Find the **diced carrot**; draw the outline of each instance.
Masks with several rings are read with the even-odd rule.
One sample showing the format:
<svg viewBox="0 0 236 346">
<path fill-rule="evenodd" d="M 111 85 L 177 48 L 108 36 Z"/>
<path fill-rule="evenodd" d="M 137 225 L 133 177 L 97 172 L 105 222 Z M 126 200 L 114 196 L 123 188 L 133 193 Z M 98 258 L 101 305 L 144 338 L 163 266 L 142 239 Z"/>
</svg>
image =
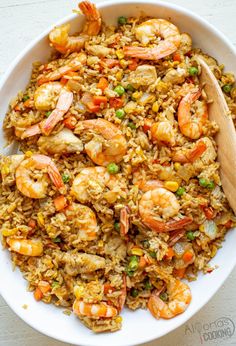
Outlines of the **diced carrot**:
<svg viewBox="0 0 236 346">
<path fill-rule="evenodd" d="M 37 287 L 34 292 L 34 297 L 36 301 L 40 301 L 43 297 L 43 294 L 39 287 Z"/>
<path fill-rule="evenodd" d="M 28 223 L 28 226 L 33 229 L 36 227 L 36 221 L 32 219 L 30 219 Z"/>
<path fill-rule="evenodd" d="M 141 269 L 146 267 L 147 263 L 147 262 L 144 256 L 141 256 L 139 259 L 139 268 Z"/>
<path fill-rule="evenodd" d="M 233 220 L 228 220 L 224 225 L 227 229 L 232 227 L 233 222 L 231 221 Z"/>
<path fill-rule="evenodd" d="M 103 92 L 108 86 L 108 82 L 106 78 L 105 77 L 101 77 L 97 85 L 97 88 L 102 90 Z"/>
<path fill-rule="evenodd" d="M 173 61 L 176 61 L 181 62 L 182 61 L 181 56 L 179 52 L 175 52 L 173 55 Z"/>
<path fill-rule="evenodd" d="M 119 60 L 115 59 L 104 59 L 104 61 L 108 68 L 112 68 L 116 66 L 119 66 L 120 65 Z"/>
<path fill-rule="evenodd" d="M 110 103 L 110 107 L 113 108 L 118 109 L 122 107 L 124 103 L 124 100 L 121 98 L 113 97 L 115 98 L 111 98 L 109 102 Z"/>
<path fill-rule="evenodd" d="M 94 95 L 93 100 L 94 105 L 98 105 L 101 106 L 99 105 L 104 104 L 105 107 L 107 104 L 107 97 L 105 96 L 95 96 Z"/>
<path fill-rule="evenodd" d="M 20 111 L 21 110 L 19 104 L 17 104 L 14 108 L 15 111 Z"/>
<path fill-rule="evenodd" d="M 144 122 L 143 128 L 142 126 L 144 132 L 147 133 L 150 129 L 152 125 L 152 120 L 150 119 L 145 119 Z"/>
<path fill-rule="evenodd" d="M 203 210 L 205 215 L 208 220 L 210 220 L 214 218 L 214 211 L 212 207 L 205 207 Z"/>
<path fill-rule="evenodd" d="M 193 257 L 193 253 L 189 251 L 186 251 L 183 256 L 184 257 L 182 257 L 185 263 L 187 263 L 191 261 Z"/>
<path fill-rule="evenodd" d="M 175 254 L 173 249 L 171 248 L 173 247 L 169 247 L 166 254 L 165 255 L 165 259 L 171 260 L 172 258 Z"/>
<path fill-rule="evenodd" d="M 68 80 L 67 76 L 71 77 L 76 76 L 78 76 L 78 72 L 72 71 L 67 71 L 65 75 L 60 79 L 60 83 L 64 85 L 68 82 Z"/>
<path fill-rule="evenodd" d="M 182 279 L 183 278 L 185 274 L 186 268 L 183 268 L 177 269 L 175 267 L 174 272 L 174 276 L 180 278 L 178 279 Z"/>
<path fill-rule="evenodd" d="M 96 105 L 92 102 L 88 102 L 86 105 L 88 110 L 93 113 L 97 113 L 100 109 L 100 106 L 98 105 Z"/>
<path fill-rule="evenodd" d="M 63 123 L 66 128 L 67 126 L 67 128 L 72 130 L 76 127 L 77 121 L 76 117 L 72 115 L 69 116 L 65 119 L 64 119 Z"/>
<path fill-rule="evenodd" d="M 129 70 L 133 71 L 137 69 L 138 64 L 136 59 L 131 59 L 128 64 L 128 66 Z"/>
<path fill-rule="evenodd" d="M 115 289 L 109 282 L 107 282 L 103 285 L 104 291 L 105 294 L 110 293 L 116 290 Z"/>
<path fill-rule="evenodd" d="M 43 281 L 43 280 L 39 282 L 38 287 L 43 294 L 44 294 L 50 291 L 51 290 L 51 286 L 47 281 Z"/>
<path fill-rule="evenodd" d="M 33 100 L 29 98 L 30 99 L 28 99 L 23 103 L 24 107 L 28 108 L 32 108 L 33 106 Z"/>
<path fill-rule="evenodd" d="M 65 196 L 62 195 L 57 197 L 54 200 L 54 204 L 57 211 L 59 211 L 65 208 L 66 206 L 67 208 L 67 201 L 65 197 Z"/>
</svg>

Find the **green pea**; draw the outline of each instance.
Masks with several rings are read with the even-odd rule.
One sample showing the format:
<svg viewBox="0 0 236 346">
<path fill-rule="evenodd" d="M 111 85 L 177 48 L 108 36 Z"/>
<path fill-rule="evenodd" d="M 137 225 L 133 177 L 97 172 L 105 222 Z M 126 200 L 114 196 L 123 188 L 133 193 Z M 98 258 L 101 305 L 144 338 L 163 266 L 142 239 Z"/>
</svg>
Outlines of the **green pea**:
<svg viewBox="0 0 236 346">
<path fill-rule="evenodd" d="M 110 174 L 117 174 L 119 171 L 119 166 L 114 163 L 110 163 L 109 165 L 108 163 L 107 170 Z"/>
<path fill-rule="evenodd" d="M 168 294 L 166 292 L 162 292 L 164 293 L 161 293 L 159 297 L 160 297 L 161 300 L 166 301 L 168 300 Z"/>
<path fill-rule="evenodd" d="M 137 256 L 131 256 L 130 259 L 128 266 L 128 269 L 131 271 L 135 271 L 137 270 L 139 265 L 139 261 Z"/>
<path fill-rule="evenodd" d="M 130 293 L 133 298 L 136 298 L 137 297 L 139 293 L 137 289 L 133 288 L 132 287 Z"/>
<path fill-rule="evenodd" d="M 192 231 L 188 231 L 190 232 L 187 232 L 187 238 L 192 241 L 195 239 L 194 233 Z"/>
<path fill-rule="evenodd" d="M 132 277 L 134 275 L 134 271 L 132 271 L 127 268 L 126 269 L 126 274 L 130 277 Z"/>
<path fill-rule="evenodd" d="M 120 96 L 121 96 L 125 93 L 125 89 L 120 85 L 119 85 L 115 87 L 114 91 Z"/>
<path fill-rule="evenodd" d="M 156 252 L 152 251 L 150 251 L 149 254 L 151 257 L 156 259 Z"/>
<path fill-rule="evenodd" d="M 195 76 L 199 74 L 199 71 L 197 67 L 191 67 L 190 66 L 189 71 L 190 76 Z"/>
<path fill-rule="evenodd" d="M 116 117 L 120 119 L 123 119 L 125 116 L 125 111 L 122 109 L 117 109 L 116 112 Z"/>
<path fill-rule="evenodd" d="M 175 192 L 177 196 L 182 196 L 185 192 L 185 188 L 183 187 L 179 187 L 176 192 Z"/>
<path fill-rule="evenodd" d="M 22 101 L 24 102 L 30 98 L 28 95 L 24 95 L 26 96 L 23 96 Z"/>
<path fill-rule="evenodd" d="M 230 93 L 232 89 L 232 85 L 228 84 L 227 84 L 222 87 L 222 88 L 225 93 Z"/>
<path fill-rule="evenodd" d="M 130 84 L 128 84 L 126 88 L 127 90 L 132 92 L 136 89 Z"/>
<path fill-rule="evenodd" d="M 118 232 L 120 231 L 120 223 L 119 222 L 115 222 L 114 225 L 115 230 Z"/>
<path fill-rule="evenodd" d="M 62 179 L 64 183 L 68 183 L 70 179 L 70 177 L 67 173 L 63 173 L 62 175 Z"/>
<path fill-rule="evenodd" d="M 207 187 L 208 183 L 208 181 L 206 179 L 202 178 L 200 178 L 199 181 L 199 185 L 203 187 Z"/>
<path fill-rule="evenodd" d="M 60 287 L 60 285 L 58 281 L 53 281 L 51 285 L 53 287 L 51 288 L 56 288 Z"/>
<path fill-rule="evenodd" d="M 136 125 L 132 122 L 130 122 L 126 125 L 129 127 L 133 130 L 136 129 Z"/>
<path fill-rule="evenodd" d="M 47 111 L 45 114 L 46 118 L 47 117 L 53 112 L 51 111 Z"/>
<path fill-rule="evenodd" d="M 62 241 L 60 237 L 58 237 L 60 236 L 56 237 L 52 239 L 54 243 L 60 243 Z"/>
<path fill-rule="evenodd" d="M 145 289 L 150 290 L 148 289 L 152 289 L 152 285 L 148 277 L 147 279 L 145 279 L 144 283 Z"/>
<path fill-rule="evenodd" d="M 123 25 L 127 23 L 127 18 L 123 16 L 119 16 L 121 17 L 118 17 L 118 24 Z"/>
<path fill-rule="evenodd" d="M 215 187 L 215 185 L 213 181 L 212 181 L 208 183 L 207 186 L 208 189 L 213 190 Z"/>
</svg>

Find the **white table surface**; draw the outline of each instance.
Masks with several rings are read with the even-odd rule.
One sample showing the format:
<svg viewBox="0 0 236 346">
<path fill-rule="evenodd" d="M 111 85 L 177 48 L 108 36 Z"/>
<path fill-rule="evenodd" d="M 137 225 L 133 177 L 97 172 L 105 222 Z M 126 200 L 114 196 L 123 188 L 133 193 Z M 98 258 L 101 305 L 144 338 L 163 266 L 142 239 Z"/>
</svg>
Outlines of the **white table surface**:
<svg viewBox="0 0 236 346">
<path fill-rule="evenodd" d="M 77 1 L 59 0 L 0 0 L 0 78 L 9 64 L 26 45 L 50 24 L 70 13 L 71 10 L 77 6 Z M 235 287 L 236 277 L 236 268 L 222 287 L 205 307 L 183 326 L 164 337 L 160 339 L 147 344 L 144 346 L 180 346 L 219 345 L 223 346 L 230 345 L 236 345 L 236 333 L 232 326 L 232 321 L 236 326 L 236 291 Z M 56 341 L 41 334 L 29 327 L 12 312 L 0 296 L 0 346 L 62 346 L 67 344 Z M 174 3 L 185 7 L 194 11 L 202 16 L 227 35 L 230 40 L 236 45 L 236 0 L 165 0 L 168 2 Z M 222 329 L 216 327 L 215 321 L 220 318 L 225 318 L 224 323 L 231 329 L 227 332 L 232 335 L 227 338 L 222 338 Z M 221 319 L 221 323 L 217 322 L 219 326 L 223 323 Z"/>
</svg>

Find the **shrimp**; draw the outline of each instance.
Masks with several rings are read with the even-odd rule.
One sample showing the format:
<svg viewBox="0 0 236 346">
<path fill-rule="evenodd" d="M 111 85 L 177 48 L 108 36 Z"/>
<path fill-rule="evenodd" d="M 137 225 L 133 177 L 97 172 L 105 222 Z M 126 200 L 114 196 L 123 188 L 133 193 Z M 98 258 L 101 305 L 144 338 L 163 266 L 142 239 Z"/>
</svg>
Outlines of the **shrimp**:
<svg viewBox="0 0 236 346">
<path fill-rule="evenodd" d="M 112 306 L 111 306 L 104 302 L 97 303 L 87 303 L 82 300 L 75 299 L 73 306 L 73 310 L 76 315 L 80 316 L 84 316 L 96 318 L 109 318 L 117 316 L 118 312 L 116 308 Z"/>
<path fill-rule="evenodd" d="M 195 143 L 193 148 L 184 150 L 182 148 L 180 151 L 176 151 L 173 155 L 172 159 L 174 162 L 187 163 L 192 163 L 201 157 L 204 153 L 206 151 L 207 147 L 203 140 L 201 139 Z"/>
<path fill-rule="evenodd" d="M 46 193 L 48 184 L 48 180 L 46 175 L 40 176 L 34 175 L 36 176 L 32 177 L 34 170 L 45 170 L 46 168 L 48 174 L 50 178 L 53 183 L 58 189 L 64 186 L 61 176 L 55 164 L 49 157 L 44 155 L 35 154 L 28 158 L 22 161 L 16 169 L 16 185 L 19 191 L 24 195 L 31 198 L 38 199 L 46 197 Z"/>
<path fill-rule="evenodd" d="M 92 4 L 88 1 L 82 1 L 79 5 L 80 9 L 85 16 L 86 17 L 86 21 L 82 31 L 78 36 L 69 36 L 70 24 L 64 24 L 58 27 L 56 27 L 50 32 L 49 37 L 52 46 L 61 53 L 66 54 L 72 52 L 79 52 L 84 46 L 86 41 L 88 41 L 90 36 L 97 36 L 101 28 L 101 17 L 99 12 L 94 4 Z"/>
<path fill-rule="evenodd" d="M 113 191 L 117 184 L 117 177 L 113 176 L 108 173 L 105 167 L 89 167 L 81 170 L 79 174 L 75 178 L 72 185 L 71 193 L 79 202 L 84 203 L 91 201 L 91 198 L 96 199 L 102 194 L 107 194 L 106 190 L 108 189 L 110 193 L 114 194 L 114 199 L 115 201 L 118 194 L 118 190 L 117 192 Z"/>
<path fill-rule="evenodd" d="M 203 126 L 208 118 L 207 103 L 203 101 L 198 102 L 198 108 L 196 112 L 196 119 L 191 119 L 191 106 L 201 95 L 201 90 L 194 92 L 190 92 L 182 98 L 178 107 L 178 123 L 181 133 L 185 136 L 191 139 L 198 139 L 202 134 L 203 130 Z"/>
<path fill-rule="evenodd" d="M 84 65 L 85 65 L 87 60 L 87 55 L 83 52 L 79 52 L 81 53 L 72 53 L 66 62 L 66 64 L 58 68 L 53 71 L 46 73 L 40 74 L 37 81 L 38 85 L 43 85 L 41 84 L 47 83 L 51 81 L 54 81 L 58 80 L 68 73 L 70 72 L 77 71 Z"/>
<path fill-rule="evenodd" d="M 73 230 L 77 231 L 78 230 L 80 240 L 81 239 L 90 241 L 96 239 L 97 235 L 99 229 L 97 223 L 96 216 L 93 210 L 86 206 L 81 204 L 73 203 L 65 212 L 66 217 L 67 216 L 68 220 L 71 220 Z"/>
<path fill-rule="evenodd" d="M 101 119 L 93 119 L 89 120 L 81 121 L 77 124 L 81 126 L 83 130 L 91 130 L 92 134 L 98 135 L 85 145 L 85 150 L 89 157 L 98 165 L 102 166 L 106 166 L 110 163 L 117 163 L 121 161 L 126 153 L 127 149 L 127 143 L 125 138 L 121 131 L 113 124 L 107 120 Z"/>
<path fill-rule="evenodd" d="M 174 131 L 173 127 L 170 122 L 166 121 L 159 121 L 161 122 L 154 123 L 151 127 L 151 135 L 153 140 L 157 141 L 160 145 L 173 146 L 175 145 L 175 138 Z"/>
<path fill-rule="evenodd" d="M 41 136 L 38 141 L 37 144 L 41 152 L 43 152 L 51 154 L 58 154 L 60 155 L 70 153 L 79 153 L 83 150 L 83 146 L 82 142 L 79 138 L 74 135 L 72 131 L 66 128 L 63 128 L 60 132 L 54 135 L 48 136 Z"/>
<path fill-rule="evenodd" d="M 144 180 L 142 180 L 138 182 L 137 183 L 137 184 L 140 190 L 144 191 L 142 192 L 146 192 L 148 191 L 153 190 L 160 187 L 164 187 L 164 183 L 162 181 L 155 179 L 156 180 L 153 179 L 146 181 Z"/>
<path fill-rule="evenodd" d="M 179 314 L 183 313 L 188 307 L 191 301 L 192 297 L 190 289 L 188 285 L 178 280 L 175 279 L 170 281 L 167 285 L 167 290 L 169 297 L 169 301 L 165 302 L 161 299 L 159 297 L 160 292 L 154 291 L 148 301 L 148 308 L 149 310 L 155 318 L 160 319 L 158 318 L 168 319 L 172 318 Z"/>
<path fill-rule="evenodd" d="M 7 238 L 7 243 L 9 246 L 11 251 L 17 252 L 18 253 L 22 255 L 31 256 L 38 256 L 42 255 L 43 251 L 43 245 L 41 241 L 36 239 L 33 240 L 29 239 L 9 238 L 8 240 Z"/>
<path fill-rule="evenodd" d="M 60 122 L 69 109 L 73 101 L 73 93 L 63 88 L 60 93 L 56 104 L 56 108 L 52 111 L 48 118 L 45 119 L 38 123 L 31 126 L 24 131 L 21 136 L 21 139 L 27 138 L 35 135 L 43 133 L 45 135 L 49 135 L 53 130 L 59 121 Z M 40 101 L 41 107 L 45 104 L 45 106 L 47 105 L 51 95 L 51 88 L 48 95 L 44 92 L 48 84 L 46 84 L 41 86 L 38 88 L 42 88 L 41 91 L 43 90 Z M 47 99 L 46 95 L 49 96 L 49 99 Z M 43 97 L 45 97 L 45 99 L 43 102 Z M 38 93 L 38 98 L 40 97 Z"/>
<path fill-rule="evenodd" d="M 165 232 L 172 231 L 178 229 L 184 228 L 188 224 L 192 223 L 192 217 L 184 217 L 179 220 L 173 220 L 166 222 L 165 220 L 161 221 L 156 218 L 160 214 L 164 219 L 171 218 L 175 216 L 179 213 L 180 207 L 179 203 L 175 195 L 171 192 L 161 187 L 153 190 L 148 191 L 144 193 L 139 203 L 139 212 L 141 219 L 143 223 L 154 231 L 161 232 Z"/>
<path fill-rule="evenodd" d="M 180 44 L 180 34 L 178 29 L 175 25 L 164 19 L 151 19 L 140 24 L 135 30 L 136 37 L 143 45 L 147 45 L 151 40 L 155 39 L 157 35 L 161 36 L 163 39 L 158 44 L 158 45 L 152 48 L 144 47 L 128 46 L 124 47 L 124 55 L 128 56 L 146 60 L 158 60 L 167 56 L 175 52 L 178 48 Z"/>
</svg>

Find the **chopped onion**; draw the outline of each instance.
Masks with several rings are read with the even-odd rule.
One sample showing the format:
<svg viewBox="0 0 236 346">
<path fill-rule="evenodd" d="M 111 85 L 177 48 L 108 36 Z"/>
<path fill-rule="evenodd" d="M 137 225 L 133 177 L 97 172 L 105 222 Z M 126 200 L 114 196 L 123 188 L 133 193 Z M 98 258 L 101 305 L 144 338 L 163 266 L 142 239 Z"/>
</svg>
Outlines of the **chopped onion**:
<svg viewBox="0 0 236 346">
<path fill-rule="evenodd" d="M 206 220 L 203 225 L 203 231 L 209 238 L 213 240 L 214 239 L 216 238 L 218 229 L 216 223 L 214 221 L 210 220 Z"/>
</svg>

